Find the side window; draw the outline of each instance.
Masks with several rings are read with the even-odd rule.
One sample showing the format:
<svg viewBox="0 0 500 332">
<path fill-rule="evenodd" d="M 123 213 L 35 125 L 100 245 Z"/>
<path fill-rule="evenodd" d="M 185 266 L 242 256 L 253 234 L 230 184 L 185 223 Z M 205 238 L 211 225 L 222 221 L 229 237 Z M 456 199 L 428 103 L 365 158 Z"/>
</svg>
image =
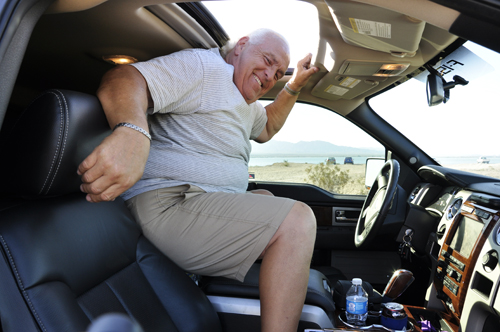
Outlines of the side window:
<svg viewBox="0 0 500 332">
<path fill-rule="evenodd" d="M 283 128 L 269 142 L 262 144 L 252 141 L 252 151 L 249 163 L 249 175 L 250 181 L 263 181 L 313 184 L 333 193 L 355 195 L 366 195 L 368 191 L 365 186 L 365 169 L 366 159 L 373 157 L 384 158 L 384 149 L 382 145 L 355 125 L 336 113 L 318 106 L 300 103 L 296 103 Z M 261 101 L 265 106 L 271 101 Z"/>
</svg>

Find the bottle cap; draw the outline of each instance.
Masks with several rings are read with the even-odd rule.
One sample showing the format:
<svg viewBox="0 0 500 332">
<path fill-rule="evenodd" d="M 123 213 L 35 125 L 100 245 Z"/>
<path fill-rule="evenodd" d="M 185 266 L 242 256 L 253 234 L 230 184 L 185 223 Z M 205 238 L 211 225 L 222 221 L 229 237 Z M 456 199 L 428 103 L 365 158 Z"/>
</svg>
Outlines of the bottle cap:
<svg viewBox="0 0 500 332">
<path fill-rule="evenodd" d="M 362 283 L 362 279 L 358 278 L 353 278 L 352 280 L 352 284 L 357 285 L 361 285 Z"/>
</svg>

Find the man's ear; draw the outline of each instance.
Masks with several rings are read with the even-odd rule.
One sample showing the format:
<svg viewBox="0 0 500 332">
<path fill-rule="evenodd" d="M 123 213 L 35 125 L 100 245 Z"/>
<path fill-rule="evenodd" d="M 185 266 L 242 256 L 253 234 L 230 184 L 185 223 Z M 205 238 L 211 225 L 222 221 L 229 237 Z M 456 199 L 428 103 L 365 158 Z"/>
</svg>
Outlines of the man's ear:
<svg viewBox="0 0 500 332">
<path fill-rule="evenodd" d="M 246 36 L 239 39 L 234 49 L 234 53 L 236 56 L 240 55 L 244 48 L 248 45 L 249 37 Z"/>
</svg>

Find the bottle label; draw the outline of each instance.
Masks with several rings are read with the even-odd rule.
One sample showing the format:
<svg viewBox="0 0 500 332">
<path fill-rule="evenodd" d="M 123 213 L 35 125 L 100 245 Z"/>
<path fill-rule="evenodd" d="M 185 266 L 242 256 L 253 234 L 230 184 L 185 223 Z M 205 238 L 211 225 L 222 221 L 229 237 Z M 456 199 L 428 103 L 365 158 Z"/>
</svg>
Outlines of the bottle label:
<svg viewBox="0 0 500 332">
<path fill-rule="evenodd" d="M 367 313 L 368 307 L 368 302 L 366 298 L 363 302 L 356 301 L 352 301 L 347 299 L 346 302 L 346 311 L 349 313 L 354 314 L 358 314 L 362 315 L 366 313 Z"/>
</svg>

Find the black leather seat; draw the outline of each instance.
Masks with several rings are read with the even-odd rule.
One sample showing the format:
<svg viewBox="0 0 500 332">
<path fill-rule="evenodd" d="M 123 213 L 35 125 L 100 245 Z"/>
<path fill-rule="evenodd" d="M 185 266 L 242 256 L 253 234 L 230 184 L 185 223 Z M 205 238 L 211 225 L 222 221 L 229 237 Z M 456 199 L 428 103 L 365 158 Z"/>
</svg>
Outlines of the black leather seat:
<svg viewBox="0 0 500 332">
<path fill-rule="evenodd" d="M 34 101 L 0 142 L 2 184 L 0 191 L 0 318 L 2 332 L 61 331 L 85 331 L 97 317 L 110 312 L 125 313 L 139 323 L 145 331 L 221 331 L 220 321 L 207 297 L 184 272 L 152 246 L 144 237 L 121 199 L 111 202 L 95 204 L 88 203 L 79 189 L 80 180 L 76 173 L 78 165 L 109 132 L 109 127 L 96 97 L 70 91 L 49 90 Z"/>
<path fill-rule="evenodd" d="M 243 298 L 260 299 L 259 285 L 260 264 L 254 264 L 247 273 L 243 282 L 220 277 L 202 277 L 200 284 L 201 287 L 207 295 L 216 295 Z M 316 306 L 322 309 L 333 320 L 336 308 L 333 299 L 333 288 L 326 276 L 317 270 L 311 269 L 309 278 L 308 287 L 306 295 L 305 304 Z"/>
</svg>

